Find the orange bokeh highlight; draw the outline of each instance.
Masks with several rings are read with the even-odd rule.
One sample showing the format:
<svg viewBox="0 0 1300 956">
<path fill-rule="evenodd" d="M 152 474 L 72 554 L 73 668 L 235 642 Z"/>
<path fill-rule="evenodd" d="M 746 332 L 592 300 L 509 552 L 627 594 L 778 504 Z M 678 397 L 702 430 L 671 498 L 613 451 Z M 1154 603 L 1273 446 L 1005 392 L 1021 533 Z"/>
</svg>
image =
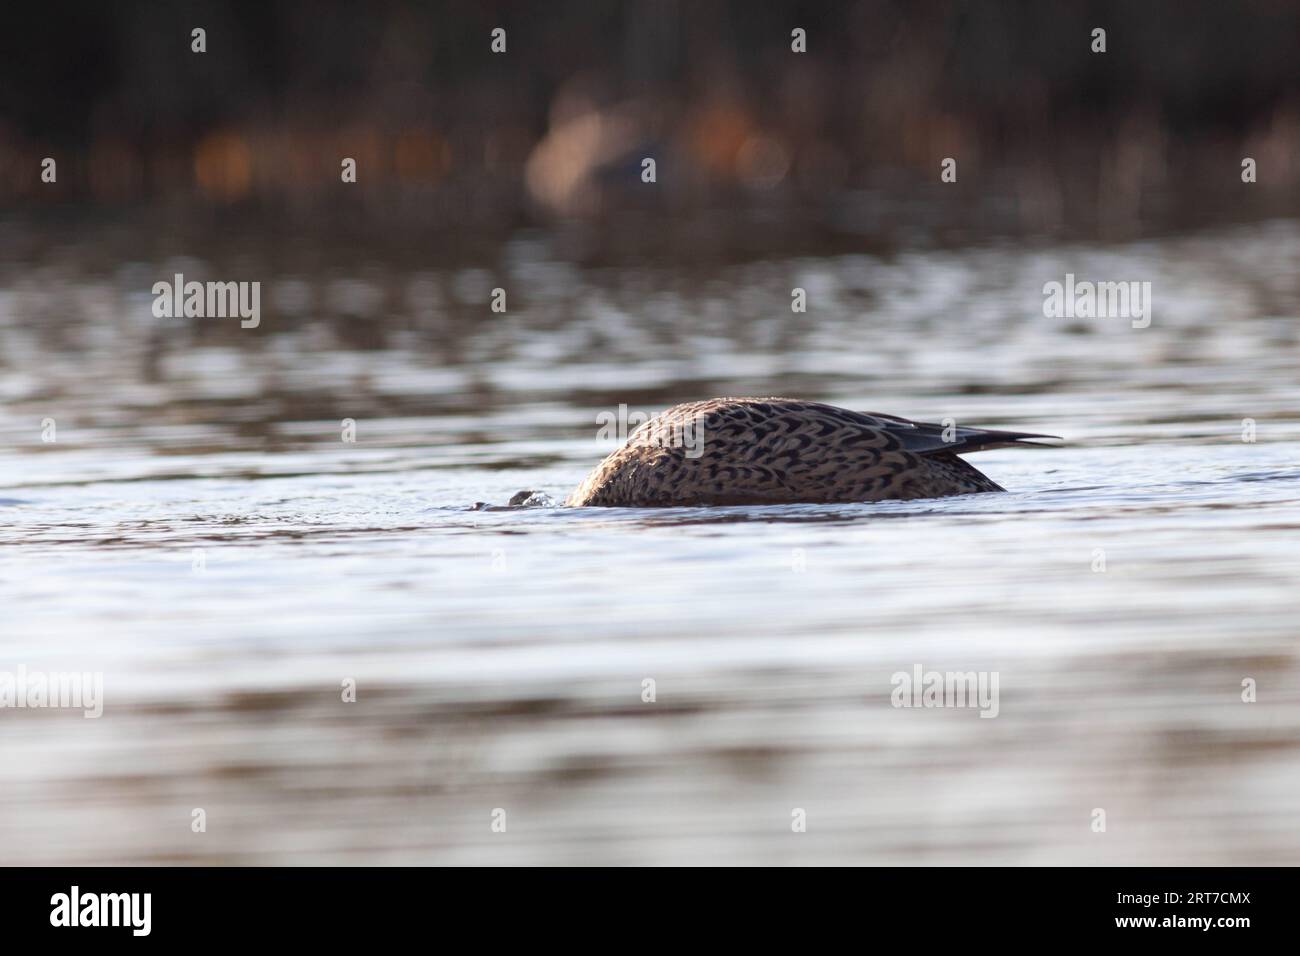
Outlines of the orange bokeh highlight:
<svg viewBox="0 0 1300 956">
<path fill-rule="evenodd" d="M 225 201 L 234 201 L 242 198 L 248 194 L 252 178 L 252 156 L 248 145 L 241 135 L 226 131 L 210 133 L 201 140 L 195 150 L 194 161 L 195 178 L 202 192 L 209 198 Z"/>
</svg>

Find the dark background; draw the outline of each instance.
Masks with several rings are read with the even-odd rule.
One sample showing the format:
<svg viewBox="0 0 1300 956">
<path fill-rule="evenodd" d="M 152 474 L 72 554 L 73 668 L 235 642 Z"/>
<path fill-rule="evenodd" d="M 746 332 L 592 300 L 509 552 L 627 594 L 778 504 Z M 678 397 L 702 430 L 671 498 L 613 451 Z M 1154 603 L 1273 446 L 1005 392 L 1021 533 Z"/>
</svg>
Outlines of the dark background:
<svg viewBox="0 0 1300 956">
<path fill-rule="evenodd" d="M 676 256 L 880 242 L 961 242 L 1007 233 L 1119 239 L 1209 223 L 1296 214 L 1300 206 L 1300 4 L 1278 0 L 1134 2 L 775 3 L 660 0 L 622 4 L 559 0 L 529 4 L 466 2 L 25 4 L 7 8 L 0 50 L 0 206 L 6 215 L 150 222 L 164 228 L 242 226 L 293 234 L 320 229 L 375 241 L 490 242 L 526 226 L 563 226 L 579 237 L 577 257 L 655 253 Z M 642 156 L 656 157 L 659 182 L 647 188 L 639 176 Z M 958 183 L 939 184 L 939 163 L 950 155 L 958 160 Z M 39 182 L 43 156 L 59 160 L 58 185 Z M 358 159 L 359 183 L 340 183 L 341 157 Z M 1259 183 L 1241 184 L 1241 158 L 1259 162 Z M 1108 53 L 1090 53 L 1091 29 L 1106 28 Z M 490 31 L 507 29 L 507 54 L 490 53 Z M 190 52 L 190 29 L 207 30 L 207 53 Z M 790 30 L 807 30 L 808 53 L 791 53 Z"/>
</svg>

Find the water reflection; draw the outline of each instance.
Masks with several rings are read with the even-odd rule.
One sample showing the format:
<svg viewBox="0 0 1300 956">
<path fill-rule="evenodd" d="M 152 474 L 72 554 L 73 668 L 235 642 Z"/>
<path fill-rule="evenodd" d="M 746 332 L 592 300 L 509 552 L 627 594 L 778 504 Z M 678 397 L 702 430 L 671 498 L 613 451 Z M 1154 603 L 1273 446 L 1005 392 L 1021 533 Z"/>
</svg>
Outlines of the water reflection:
<svg viewBox="0 0 1300 956">
<path fill-rule="evenodd" d="M 739 262 L 719 269 L 577 268 L 532 236 L 474 269 L 420 263 L 281 270 L 267 249 L 264 323 L 254 334 L 222 320 L 153 320 L 148 286 L 171 273 L 245 276 L 221 252 L 106 269 L 75 246 L 28 263 L 0 262 L 0 517 L 0 664 L 103 670 L 107 707 L 99 722 L 51 709 L 10 712 L 0 725 L 8 785 L 0 796 L 0 841 L 7 862 L 777 862 L 1294 863 L 1300 750 L 1295 620 L 1300 583 L 1300 397 L 1294 372 L 1300 302 L 1296 225 L 1276 223 L 1122 246 L 1005 247 Z M 975 461 L 1012 493 L 936 501 L 655 511 L 507 507 L 520 488 L 562 499 L 613 443 L 597 441 L 597 413 L 625 403 L 648 411 L 701 395 L 797 394 L 860 409 L 1064 434 L 1064 449 L 983 454 Z M 1136 276 L 1153 282 L 1153 325 L 1043 318 L 1042 285 L 1066 274 Z M 890 707 L 890 675 L 915 666 L 1001 673 L 1000 716 Z M 511 813 L 507 839 L 488 828 L 494 807 Z M 791 808 L 807 810 L 809 832 L 791 838 Z M 208 810 L 209 832 L 190 833 L 190 810 Z M 510 290 L 505 314 L 487 308 L 494 287 Z M 808 313 L 791 312 L 792 288 L 807 290 Z M 1088 826 L 1096 807 L 1109 815 L 1105 835 Z"/>
</svg>

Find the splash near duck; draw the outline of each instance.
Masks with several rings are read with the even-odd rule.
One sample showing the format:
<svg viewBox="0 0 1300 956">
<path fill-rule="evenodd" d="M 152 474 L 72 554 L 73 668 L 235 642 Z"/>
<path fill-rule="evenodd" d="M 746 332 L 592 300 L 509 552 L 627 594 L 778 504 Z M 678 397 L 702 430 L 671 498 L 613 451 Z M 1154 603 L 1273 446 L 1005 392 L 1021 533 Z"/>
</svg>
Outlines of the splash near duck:
<svg viewBox="0 0 1300 956">
<path fill-rule="evenodd" d="M 1037 445 L 1029 439 L 1050 439 L 1054 436 L 930 424 L 874 413 L 862 413 L 818 403 L 778 398 L 720 398 L 674 406 L 636 429 L 624 445 L 601 462 L 565 502 L 569 506 L 646 507 L 858 502 L 939 497 L 1006 490 L 957 456 L 996 447 Z"/>
</svg>

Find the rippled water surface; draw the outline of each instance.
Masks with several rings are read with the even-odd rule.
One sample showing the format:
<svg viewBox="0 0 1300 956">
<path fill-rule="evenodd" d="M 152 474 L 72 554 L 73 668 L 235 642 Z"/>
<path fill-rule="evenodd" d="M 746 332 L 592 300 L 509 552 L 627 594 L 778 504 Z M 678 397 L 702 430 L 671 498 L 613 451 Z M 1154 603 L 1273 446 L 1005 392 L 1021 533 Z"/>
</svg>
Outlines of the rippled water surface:
<svg viewBox="0 0 1300 956">
<path fill-rule="evenodd" d="M 212 257 L 96 261 L 75 244 L 5 261 L 0 306 L 0 670 L 102 671 L 106 706 L 97 721 L 70 710 L 0 710 L 0 856 L 13 863 L 1300 863 L 1300 349 L 1300 228 L 1278 223 L 1120 246 L 1022 246 L 765 261 L 714 268 L 576 268 L 538 238 L 521 238 L 479 270 L 384 264 L 263 269 L 263 324 L 152 318 L 150 285 L 179 271 L 201 278 L 259 277 Z M 988 451 L 972 459 L 1009 494 L 859 505 L 649 510 L 504 507 L 520 488 L 561 499 L 616 442 L 597 438 L 597 415 L 725 394 L 781 394 L 905 416 L 1061 434 L 1063 449 Z M 1043 318 L 1042 285 L 1065 277 L 1151 281 L 1154 320 Z M 923 669 L 998 673 L 999 712 L 891 707 L 892 674 Z M 494 286 L 510 293 L 504 316 L 485 306 Z M 791 313 L 791 288 L 807 289 L 808 313 Z M 206 810 L 207 832 L 191 832 L 193 808 Z M 792 833 L 794 810 L 806 811 L 807 833 Z"/>
</svg>

